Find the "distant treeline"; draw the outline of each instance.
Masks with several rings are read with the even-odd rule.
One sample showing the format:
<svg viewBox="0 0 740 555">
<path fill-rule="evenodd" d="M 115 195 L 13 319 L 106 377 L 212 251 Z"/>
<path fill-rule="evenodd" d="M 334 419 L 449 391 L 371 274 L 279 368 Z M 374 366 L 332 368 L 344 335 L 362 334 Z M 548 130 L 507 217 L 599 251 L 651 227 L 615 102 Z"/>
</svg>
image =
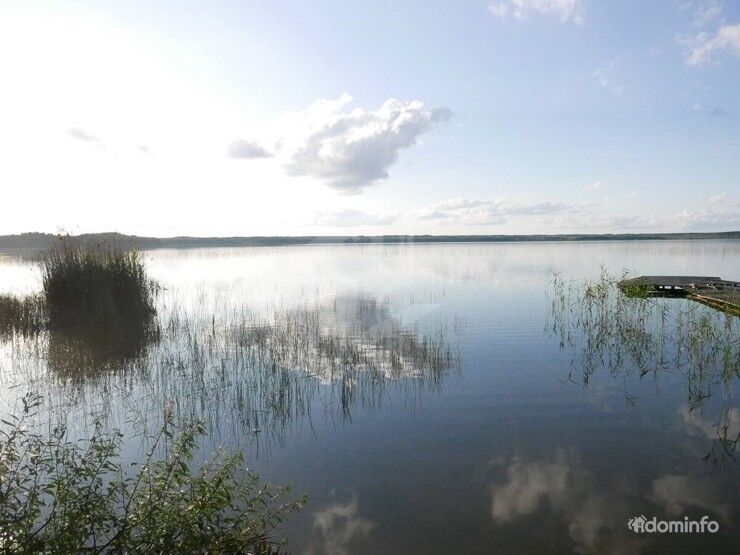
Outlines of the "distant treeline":
<svg viewBox="0 0 740 555">
<path fill-rule="evenodd" d="M 558 241 L 596 241 L 667 240 L 740 239 L 740 231 L 728 232 L 692 233 L 593 234 L 521 235 L 424 235 L 334 236 L 283 236 L 223 237 L 189 237 L 185 236 L 164 238 L 132 236 L 114 233 L 83 234 L 74 236 L 74 240 L 86 243 L 105 243 L 122 245 L 142 249 L 260 246 L 277 246 L 323 244 L 426 243 L 468 243 Z M 57 235 L 41 233 L 22 233 L 24 234 L 0 236 L 0 249 L 46 249 L 59 240 Z"/>
</svg>

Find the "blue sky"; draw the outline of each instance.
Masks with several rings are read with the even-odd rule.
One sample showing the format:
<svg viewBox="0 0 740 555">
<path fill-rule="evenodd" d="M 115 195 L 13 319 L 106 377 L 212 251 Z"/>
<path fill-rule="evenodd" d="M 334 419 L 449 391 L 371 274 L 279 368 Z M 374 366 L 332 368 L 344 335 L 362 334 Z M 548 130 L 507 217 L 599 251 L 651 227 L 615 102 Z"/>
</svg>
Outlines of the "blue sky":
<svg viewBox="0 0 740 555">
<path fill-rule="evenodd" d="M 740 230 L 740 1 L 599 2 L 584 0 L 472 0 L 453 2 L 406 2 L 0 2 L 0 68 L 4 75 L 0 98 L 0 188 L 8 206 L 23 206 L 0 219 L 0 233 L 65 230 L 76 232 L 112 230 L 149 235 L 197 234 L 202 235 L 627 232 Z"/>
</svg>

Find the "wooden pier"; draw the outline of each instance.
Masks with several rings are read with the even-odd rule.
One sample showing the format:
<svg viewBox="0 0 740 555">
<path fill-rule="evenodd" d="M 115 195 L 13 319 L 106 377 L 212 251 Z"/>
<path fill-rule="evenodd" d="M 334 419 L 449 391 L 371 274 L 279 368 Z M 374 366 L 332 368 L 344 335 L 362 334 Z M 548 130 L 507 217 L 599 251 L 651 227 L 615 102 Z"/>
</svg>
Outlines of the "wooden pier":
<svg viewBox="0 0 740 555">
<path fill-rule="evenodd" d="M 619 284 L 621 289 L 628 295 L 666 296 L 687 298 L 736 315 L 740 315 L 740 282 L 727 281 L 715 276 L 642 276 L 637 278 L 622 280 Z"/>
</svg>

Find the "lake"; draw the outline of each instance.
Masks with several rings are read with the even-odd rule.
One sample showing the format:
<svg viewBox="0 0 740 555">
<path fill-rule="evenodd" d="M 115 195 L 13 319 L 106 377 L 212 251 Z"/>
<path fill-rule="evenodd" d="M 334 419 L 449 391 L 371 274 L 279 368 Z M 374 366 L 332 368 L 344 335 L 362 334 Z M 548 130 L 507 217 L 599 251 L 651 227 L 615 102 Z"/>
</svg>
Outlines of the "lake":
<svg viewBox="0 0 740 555">
<path fill-rule="evenodd" d="M 309 494 L 309 504 L 280 530 L 289 538 L 290 553 L 580 553 L 733 552 L 740 539 L 737 516 L 740 476 L 735 448 L 740 427 L 740 410 L 732 405 L 737 382 L 739 319 L 681 299 L 583 301 L 582 283 L 608 273 L 711 275 L 740 280 L 740 241 L 617 241 L 603 242 L 306 246 L 145 251 L 146 267 L 162 287 L 157 304 L 162 336 L 134 346 L 88 347 L 46 334 L 30 337 L 0 335 L 0 402 L 5 413 L 25 391 L 39 391 L 46 398 L 40 426 L 63 420 L 78 434 L 84 434 L 97 413 L 127 434 L 124 455 L 133 459 L 143 452 L 142 433 L 158 424 L 165 406 L 180 416 L 205 419 L 209 434 L 202 455 L 217 447 L 243 450 L 249 465 L 271 484 L 293 483 L 293 492 Z M 23 253 L 0 254 L 0 293 L 28 294 L 40 289 L 40 277 L 33 259 Z M 637 534 L 627 528 L 628 519 L 641 516 L 663 520 L 699 519 L 705 515 L 720 525 L 716 533 Z"/>
</svg>

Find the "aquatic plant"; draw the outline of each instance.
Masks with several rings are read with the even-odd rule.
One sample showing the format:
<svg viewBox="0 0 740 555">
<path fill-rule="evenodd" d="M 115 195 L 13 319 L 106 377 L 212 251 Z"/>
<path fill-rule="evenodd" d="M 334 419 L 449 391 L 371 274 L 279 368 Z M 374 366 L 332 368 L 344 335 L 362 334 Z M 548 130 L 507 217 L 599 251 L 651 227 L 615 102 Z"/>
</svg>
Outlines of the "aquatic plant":
<svg viewBox="0 0 740 555">
<path fill-rule="evenodd" d="M 0 295 L 0 338 L 8 337 L 17 332 L 23 335 L 38 333 L 46 328 L 48 318 L 44 299 L 39 295 L 34 295 L 23 298 L 9 295 Z"/>
<path fill-rule="evenodd" d="M 290 513 L 301 509 L 307 500 L 305 496 L 288 501 L 289 488 L 275 488 L 260 483 L 257 475 L 243 467 L 241 453 L 215 455 L 193 472 L 190 467 L 198 441 L 204 434 L 203 424 L 195 422 L 178 426 L 169 413 L 158 432 L 151 438 L 147 453 L 142 461 L 126 465 L 119 454 L 123 435 L 115 430 L 104 432 L 99 423 L 86 443 L 69 441 L 65 427 L 56 428 L 48 437 L 33 432 L 25 425 L 41 402 L 37 395 L 26 395 L 20 413 L 3 419 L 0 429 L 0 552 L 7 553 L 276 553 L 282 544 L 273 535 Z"/>
<path fill-rule="evenodd" d="M 413 404 L 423 390 L 438 390 L 446 377 L 460 371 L 460 350 L 444 321 L 422 327 L 406 325 L 393 316 L 387 304 L 367 296 L 339 297 L 323 302 L 257 311 L 229 302 L 212 306 L 200 303 L 187 308 L 177 305 L 174 299 L 163 299 L 157 322 L 160 337 L 134 357 L 123 359 L 111 371 L 110 351 L 94 358 L 88 350 L 54 332 L 20 338 L 5 345 L 5 359 L 13 362 L 0 376 L 6 387 L 23 388 L 31 384 L 55 402 L 50 420 L 73 412 L 82 416 L 100 404 L 127 412 L 117 418 L 135 422 L 144 430 L 157 427 L 158 407 L 170 400 L 176 415 L 207 421 L 212 437 L 226 431 L 243 441 L 280 440 L 293 426 L 311 419 L 313 409 L 318 407 L 322 414 L 350 419 L 355 409 L 374 410 L 388 394 Z M 81 373 L 79 364 L 88 365 L 89 369 Z"/>
<path fill-rule="evenodd" d="M 620 284 L 627 274 L 616 278 L 604 269 L 599 279 L 581 282 L 566 282 L 556 275 L 552 282 L 549 332 L 559 340 L 560 347 L 571 351 L 572 361 L 568 379 L 574 381 L 578 376 L 584 385 L 589 384 L 595 372 L 602 368 L 615 377 L 635 373 L 641 378 L 648 376 L 657 381 L 665 373 L 679 373 L 686 379 L 688 412 L 701 408 L 718 388 L 723 394 L 723 407 L 716 427 L 718 439 L 707 456 L 714 458 L 733 457 L 740 435 L 735 435 L 725 423 L 732 410 L 732 381 L 740 376 L 740 318 L 699 304 L 672 298 L 653 298 L 638 290 L 624 291 Z M 632 404 L 636 400 L 626 391 L 626 399 Z"/>
<path fill-rule="evenodd" d="M 139 252 L 110 244 L 80 245 L 62 236 L 57 245 L 48 251 L 41 264 L 42 274 L 42 292 L 51 326 L 68 328 L 75 325 L 105 325 L 118 328 L 128 327 L 132 324 L 146 324 L 154 313 L 154 297 L 158 286 L 148 277 Z"/>
<path fill-rule="evenodd" d="M 82 379 L 89 375 L 122 368 L 142 354 L 148 345 L 158 339 L 159 331 L 155 307 L 155 298 L 159 290 L 158 285 L 148 278 L 143 262 L 138 252 L 111 245 L 86 245 L 73 242 L 71 238 L 60 237 L 55 247 L 45 254 L 40 264 L 43 287 L 41 293 L 22 298 L 0 295 L 0 336 L 7 339 L 16 334 L 25 337 L 36 335 L 44 337 L 48 347 L 48 364 L 60 374 L 73 379 Z"/>
</svg>

